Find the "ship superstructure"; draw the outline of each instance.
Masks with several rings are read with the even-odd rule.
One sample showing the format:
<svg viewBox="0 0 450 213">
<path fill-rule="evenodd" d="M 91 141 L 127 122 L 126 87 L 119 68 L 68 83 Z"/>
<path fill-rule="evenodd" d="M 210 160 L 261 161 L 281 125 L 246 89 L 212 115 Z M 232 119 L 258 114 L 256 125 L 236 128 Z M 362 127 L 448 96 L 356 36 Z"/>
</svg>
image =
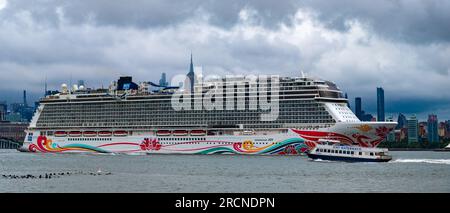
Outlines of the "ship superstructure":
<svg viewBox="0 0 450 213">
<path fill-rule="evenodd" d="M 266 78 L 242 76 L 236 76 L 231 78 L 221 78 L 193 81 L 191 76 L 188 81 L 194 84 L 183 88 L 166 86 L 162 87 L 150 82 L 134 83 L 131 77 L 122 77 L 107 89 L 89 90 L 83 87 L 69 90 L 67 85 L 62 86 L 61 92 L 47 96 L 42 99 L 29 127 L 22 151 L 43 152 L 109 152 L 182 153 L 197 154 L 224 153 L 249 154 L 300 154 L 308 149 L 308 141 L 317 142 L 321 139 L 338 140 L 343 143 L 368 147 L 376 147 L 395 126 L 396 122 L 361 122 L 347 106 L 347 100 L 337 86 L 332 82 L 308 77 L 280 77 L 270 76 Z M 159 89 L 152 91 L 151 87 Z"/>
</svg>

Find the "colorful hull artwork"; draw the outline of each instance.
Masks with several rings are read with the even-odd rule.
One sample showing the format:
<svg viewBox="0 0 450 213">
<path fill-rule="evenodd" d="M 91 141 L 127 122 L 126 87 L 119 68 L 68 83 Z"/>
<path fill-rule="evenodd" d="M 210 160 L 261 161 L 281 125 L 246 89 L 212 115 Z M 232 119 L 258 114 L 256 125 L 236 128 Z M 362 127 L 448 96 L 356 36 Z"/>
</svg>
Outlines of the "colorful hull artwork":
<svg viewBox="0 0 450 213">
<path fill-rule="evenodd" d="M 346 126 L 347 134 L 341 134 L 333 132 L 317 131 L 307 131 L 292 129 L 287 133 L 270 135 L 256 135 L 244 137 L 240 136 L 226 136 L 222 137 L 210 136 L 192 136 L 194 140 L 189 140 L 189 136 L 185 136 L 181 137 L 177 136 L 165 137 L 163 141 L 160 136 L 151 135 L 116 137 L 113 136 L 109 137 L 96 139 L 91 137 L 79 138 L 80 140 L 73 139 L 68 137 L 64 138 L 40 136 L 35 137 L 29 136 L 19 150 L 26 152 L 36 152 L 53 153 L 76 152 L 107 153 L 150 153 L 173 154 L 245 154 L 268 155 L 297 155 L 305 152 L 314 147 L 316 143 L 320 143 L 319 139 L 325 139 L 338 140 L 342 143 L 364 147 L 376 147 L 386 136 L 392 129 L 391 127 L 381 126 L 372 127 L 367 125 L 353 126 Z"/>
<path fill-rule="evenodd" d="M 308 147 L 301 138 L 292 138 L 258 147 L 253 142 L 249 140 L 243 142 L 213 141 L 192 141 L 182 142 L 175 144 L 169 144 L 165 145 L 160 143 L 156 138 L 144 138 L 141 143 L 124 142 L 106 143 L 98 146 L 94 146 L 82 143 L 75 143 L 63 145 L 56 143 L 44 136 L 39 136 L 36 143 L 28 144 L 28 149 L 20 151 L 51 153 L 78 152 L 107 153 L 150 153 L 173 154 L 246 154 L 269 155 L 296 155 L 307 151 Z"/>
</svg>

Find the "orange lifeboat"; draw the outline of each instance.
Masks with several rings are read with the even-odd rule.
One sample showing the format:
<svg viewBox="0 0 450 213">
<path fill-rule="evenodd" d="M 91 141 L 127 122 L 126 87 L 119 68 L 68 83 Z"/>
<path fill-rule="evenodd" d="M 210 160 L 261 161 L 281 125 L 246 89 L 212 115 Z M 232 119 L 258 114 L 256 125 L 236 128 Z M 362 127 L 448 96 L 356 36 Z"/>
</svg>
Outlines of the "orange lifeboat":
<svg viewBox="0 0 450 213">
<path fill-rule="evenodd" d="M 101 137 L 108 137 L 112 136 L 112 132 L 108 131 L 101 131 L 97 134 Z"/>
<path fill-rule="evenodd" d="M 53 134 L 57 137 L 66 137 L 67 136 L 67 132 L 65 131 L 57 131 Z"/>
<path fill-rule="evenodd" d="M 86 131 L 82 134 L 86 137 L 93 137 L 97 136 L 97 132 L 93 131 Z"/>
<path fill-rule="evenodd" d="M 158 130 L 156 134 L 159 136 L 169 136 L 171 133 L 171 131 L 169 130 Z"/>
<path fill-rule="evenodd" d="M 81 137 L 82 133 L 81 131 L 73 131 L 69 132 L 69 137 Z"/>
<path fill-rule="evenodd" d="M 175 130 L 173 133 L 174 136 L 184 136 L 188 135 L 188 131 L 184 130 Z"/>
<path fill-rule="evenodd" d="M 114 136 L 123 137 L 128 135 L 128 132 L 126 131 L 114 131 Z"/>
<path fill-rule="evenodd" d="M 192 136 L 202 136 L 206 135 L 206 131 L 202 130 L 192 130 L 191 133 Z"/>
</svg>

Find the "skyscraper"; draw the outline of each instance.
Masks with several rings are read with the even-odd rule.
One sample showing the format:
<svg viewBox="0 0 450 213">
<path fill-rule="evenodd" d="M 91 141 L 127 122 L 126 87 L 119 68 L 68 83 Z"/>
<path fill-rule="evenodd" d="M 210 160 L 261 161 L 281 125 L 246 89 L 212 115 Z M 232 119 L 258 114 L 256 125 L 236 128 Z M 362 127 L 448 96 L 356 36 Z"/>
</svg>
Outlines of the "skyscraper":
<svg viewBox="0 0 450 213">
<path fill-rule="evenodd" d="M 401 113 L 400 113 L 397 120 L 398 125 L 397 123 L 396 129 L 401 129 L 406 127 L 407 123 L 407 121 L 406 116 Z"/>
<path fill-rule="evenodd" d="M 361 120 L 363 120 L 362 109 L 362 102 L 361 97 L 356 97 L 355 100 L 355 113 L 357 117 Z"/>
<path fill-rule="evenodd" d="M 26 90 L 24 90 L 23 93 L 23 103 L 24 107 L 28 107 L 27 101 L 27 97 Z"/>
<path fill-rule="evenodd" d="M 45 79 L 44 92 L 44 97 L 47 96 L 48 92 L 47 75 L 46 77 L 45 75 Z"/>
<path fill-rule="evenodd" d="M 387 136 L 386 141 L 391 142 L 395 142 L 395 131 L 391 131 Z M 393 116 L 389 116 L 386 120 L 386 121 L 391 122 L 393 122 L 394 121 Z"/>
<path fill-rule="evenodd" d="M 166 73 L 162 73 L 161 78 L 159 81 L 159 85 L 164 87 L 168 86 L 168 83 L 166 79 Z"/>
<path fill-rule="evenodd" d="M 384 96 L 384 92 L 383 88 L 379 87 L 377 89 L 377 120 L 380 121 L 385 121 L 385 111 Z"/>
<path fill-rule="evenodd" d="M 448 120 L 445 122 L 446 128 L 446 133 L 445 137 L 446 139 L 450 138 L 450 120 Z"/>
<path fill-rule="evenodd" d="M 408 119 L 407 120 L 408 138 L 408 143 L 418 142 L 418 121 L 416 117 L 417 116 L 412 116 Z"/>
<path fill-rule="evenodd" d="M 194 91 L 195 76 L 193 64 L 192 52 L 191 54 L 191 58 L 190 67 L 189 74 L 188 72 L 187 76 L 189 80 L 190 87 L 189 88 L 191 93 L 195 92 Z"/>
<path fill-rule="evenodd" d="M 428 141 L 431 143 L 437 143 L 439 142 L 438 127 L 438 122 L 437 115 L 432 114 L 428 116 L 427 130 L 428 134 Z"/>
<path fill-rule="evenodd" d="M 349 94 L 345 93 L 345 99 L 347 99 L 347 105 L 350 110 L 351 108 L 350 104 L 348 100 L 348 95 Z"/>
</svg>

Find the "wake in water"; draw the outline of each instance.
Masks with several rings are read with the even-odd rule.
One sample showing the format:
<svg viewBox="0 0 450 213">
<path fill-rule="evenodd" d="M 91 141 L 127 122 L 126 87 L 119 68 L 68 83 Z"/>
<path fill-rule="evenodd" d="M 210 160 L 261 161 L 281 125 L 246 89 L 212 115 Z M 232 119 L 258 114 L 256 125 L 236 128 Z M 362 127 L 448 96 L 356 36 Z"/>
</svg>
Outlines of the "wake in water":
<svg viewBox="0 0 450 213">
<path fill-rule="evenodd" d="M 320 159 L 311 159 L 311 161 L 316 162 L 331 163 L 335 163 L 335 161 L 332 161 Z"/>
<path fill-rule="evenodd" d="M 390 162 L 391 163 L 424 163 L 439 164 L 443 164 L 450 165 L 450 159 L 397 159 Z"/>
</svg>

